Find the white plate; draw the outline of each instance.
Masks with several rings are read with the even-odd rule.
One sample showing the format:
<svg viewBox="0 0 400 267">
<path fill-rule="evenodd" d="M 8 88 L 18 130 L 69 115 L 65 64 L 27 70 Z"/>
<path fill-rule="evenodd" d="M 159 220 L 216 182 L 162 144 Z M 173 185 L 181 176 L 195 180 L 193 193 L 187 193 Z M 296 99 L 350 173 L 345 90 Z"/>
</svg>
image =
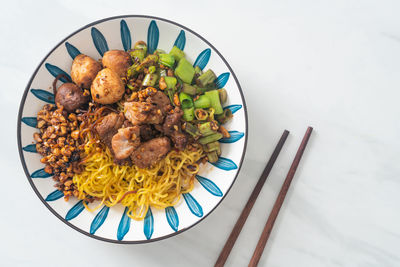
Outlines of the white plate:
<svg viewBox="0 0 400 267">
<path fill-rule="evenodd" d="M 199 222 L 214 210 L 227 194 L 237 176 L 244 157 L 247 140 L 247 114 L 244 98 L 238 81 L 231 68 L 223 57 L 209 42 L 193 31 L 172 21 L 154 17 L 133 15 L 108 18 L 90 24 L 73 33 L 59 43 L 42 61 L 33 74 L 22 97 L 18 119 L 18 145 L 21 161 L 29 182 L 37 195 L 50 211 L 68 225 L 82 233 L 101 240 L 120 243 L 143 243 L 162 239 L 183 232 Z M 54 181 L 43 170 L 44 166 L 40 161 L 40 155 L 36 153 L 33 136 L 36 131 L 36 114 L 46 102 L 54 102 L 51 87 L 54 77 L 61 73 L 69 73 L 73 58 L 81 52 L 96 59 L 101 58 L 103 53 L 109 49 L 129 49 L 138 40 L 146 40 L 150 51 L 158 48 L 169 51 L 174 44 L 183 49 L 189 61 L 206 69 L 211 68 L 218 76 L 217 84 L 228 90 L 228 101 L 225 108 L 231 108 L 235 118 L 224 126 L 231 132 L 231 138 L 221 142 L 222 156 L 217 163 L 203 165 L 195 182 L 194 190 L 184 196 L 178 204 L 164 210 L 150 209 L 144 221 L 135 221 L 126 216 L 124 206 L 105 207 L 93 213 L 84 209 L 82 202 L 72 198 L 67 202 L 63 201 L 63 193 L 54 189 Z"/>
</svg>

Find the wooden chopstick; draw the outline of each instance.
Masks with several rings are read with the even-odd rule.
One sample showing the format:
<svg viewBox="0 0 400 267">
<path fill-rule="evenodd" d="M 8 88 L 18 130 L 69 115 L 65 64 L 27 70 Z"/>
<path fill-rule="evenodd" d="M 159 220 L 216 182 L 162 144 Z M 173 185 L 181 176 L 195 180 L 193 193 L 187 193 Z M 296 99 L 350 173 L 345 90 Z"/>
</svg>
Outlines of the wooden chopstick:
<svg viewBox="0 0 400 267">
<path fill-rule="evenodd" d="M 257 266 L 261 257 L 275 222 L 288 190 L 296 171 L 311 134 L 313 129 L 312 127 L 308 127 L 308 128 L 299 147 L 289 171 L 276 200 L 272 210 L 267 221 L 251 259 L 248 266 L 253 267 Z"/>
<path fill-rule="evenodd" d="M 285 130 L 282 135 L 273 152 L 265 168 L 252 192 L 236 223 L 219 256 L 215 264 L 216 267 L 224 266 L 225 263 L 239 235 L 259 194 L 273 166 L 289 134 L 289 131 Z"/>
</svg>

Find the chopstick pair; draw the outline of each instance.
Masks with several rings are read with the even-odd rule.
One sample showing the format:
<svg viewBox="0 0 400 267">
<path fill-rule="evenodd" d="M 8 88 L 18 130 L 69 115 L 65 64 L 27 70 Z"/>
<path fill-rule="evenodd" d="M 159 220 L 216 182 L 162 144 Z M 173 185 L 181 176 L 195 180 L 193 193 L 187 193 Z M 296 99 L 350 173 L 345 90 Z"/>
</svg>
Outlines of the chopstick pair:
<svg viewBox="0 0 400 267">
<path fill-rule="evenodd" d="M 224 266 L 227 259 L 241 231 L 256 200 L 284 144 L 289 134 L 289 131 L 285 130 L 282 135 L 271 156 L 246 204 L 223 248 L 215 264 L 215 267 L 219 267 Z M 251 267 L 257 266 L 267 242 L 277 217 L 297 168 L 307 144 L 313 129 L 312 127 L 308 127 L 287 175 L 269 216 L 248 266 Z"/>
</svg>

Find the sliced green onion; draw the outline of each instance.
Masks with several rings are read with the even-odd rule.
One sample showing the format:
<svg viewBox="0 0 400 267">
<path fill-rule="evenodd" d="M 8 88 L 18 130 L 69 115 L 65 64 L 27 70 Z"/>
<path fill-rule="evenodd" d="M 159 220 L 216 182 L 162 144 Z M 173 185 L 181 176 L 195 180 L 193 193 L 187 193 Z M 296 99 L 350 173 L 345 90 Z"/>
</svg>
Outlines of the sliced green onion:
<svg viewBox="0 0 400 267">
<path fill-rule="evenodd" d="M 156 49 L 154 53 L 154 54 L 158 55 L 162 54 L 166 54 L 166 52 L 164 50 L 160 49 Z"/>
<path fill-rule="evenodd" d="M 190 84 L 191 84 L 192 81 L 194 76 L 194 69 L 192 65 L 184 58 L 182 58 L 178 63 L 178 65 L 175 70 L 175 75 L 180 78 L 183 82 Z"/>
<path fill-rule="evenodd" d="M 202 123 L 198 125 L 198 128 L 202 136 L 206 136 L 216 133 L 216 131 L 213 131 L 211 128 L 211 123 L 209 122 L 205 122 L 207 123 Z"/>
<path fill-rule="evenodd" d="M 148 69 L 148 70 L 150 74 L 155 72 L 156 71 L 156 67 L 154 66 L 150 66 Z"/>
<path fill-rule="evenodd" d="M 174 101 L 174 89 L 172 88 L 168 88 L 167 91 L 168 96 L 172 105 L 175 106 Z"/>
<path fill-rule="evenodd" d="M 193 102 L 192 98 L 188 94 L 181 92 L 179 95 L 179 100 L 181 104 L 182 109 L 193 108 Z"/>
<path fill-rule="evenodd" d="M 195 75 L 200 76 L 202 73 L 203 75 L 203 72 L 200 67 L 196 65 L 194 69 L 195 71 Z"/>
<path fill-rule="evenodd" d="M 223 137 L 223 135 L 222 134 L 217 132 L 218 133 L 214 133 L 210 135 L 203 137 L 198 140 L 200 144 L 204 145 L 209 143 L 217 141 Z"/>
<path fill-rule="evenodd" d="M 215 112 L 214 108 L 211 107 L 208 109 L 209 117 L 211 120 L 214 120 L 214 116 Z"/>
<path fill-rule="evenodd" d="M 177 79 L 174 77 L 165 76 L 164 79 L 167 85 L 167 93 L 169 97 L 170 101 L 173 106 L 175 106 L 174 101 L 175 87 L 177 83 Z"/>
<path fill-rule="evenodd" d="M 169 54 L 173 56 L 174 57 L 176 61 L 181 61 L 179 60 L 185 57 L 185 56 L 184 52 L 177 47 L 175 45 L 171 50 Z"/>
<path fill-rule="evenodd" d="M 142 85 L 145 86 L 155 86 L 156 83 L 158 78 L 158 75 L 154 73 L 149 73 L 144 77 Z"/>
<path fill-rule="evenodd" d="M 201 134 L 198 128 L 192 124 L 188 122 L 186 122 L 184 127 L 186 132 L 193 136 L 195 138 L 200 136 Z"/>
<path fill-rule="evenodd" d="M 130 55 L 131 57 L 133 62 L 140 62 L 138 63 L 142 62 L 146 55 L 146 51 L 142 49 L 136 49 L 132 51 L 131 50 Z"/>
<path fill-rule="evenodd" d="M 136 69 L 136 71 L 141 72 L 143 71 L 145 67 L 151 66 L 156 64 L 158 61 L 158 55 L 148 55 L 140 64 Z"/>
<path fill-rule="evenodd" d="M 230 109 L 228 109 L 228 108 L 224 110 L 223 113 L 216 116 L 216 120 L 221 124 L 224 124 L 229 121 L 229 120 L 233 118 L 233 115 Z"/>
<path fill-rule="evenodd" d="M 182 86 L 182 90 L 184 93 L 194 96 L 192 95 L 196 95 L 196 88 L 186 83 L 183 83 Z"/>
<path fill-rule="evenodd" d="M 216 79 L 217 78 L 214 72 L 210 69 L 208 70 L 199 76 L 196 80 L 196 84 L 201 87 L 214 86 L 215 86 L 215 84 L 214 82 Z"/>
<path fill-rule="evenodd" d="M 196 88 L 196 93 L 197 95 L 201 95 L 205 93 L 205 92 L 209 90 L 206 88 L 201 88 L 197 85 L 194 85 L 192 86 Z"/>
<path fill-rule="evenodd" d="M 217 156 L 221 156 L 221 147 L 219 146 L 216 152 L 217 152 Z"/>
<path fill-rule="evenodd" d="M 218 160 L 218 156 L 216 152 L 214 150 L 213 152 L 207 153 L 207 157 L 209 162 L 212 163 L 217 162 Z"/>
<path fill-rule="evenodd" d="M 144 50 L 146 54 L 147 52 L 147 47 L 146 43 L 142 41 L 139 41 L 135 43 L 134 49 L 137 50 Z"/>
<path fill-rule="evenodd" d="M 215 111 L 215 114 L 222 114 L 223 112 L 223 110 L 220 102 L 219 95 L 218 91 L 216 90 L 213 90 L 205 92 L 205 95 L 209 98 L 211 105 L 212 109 L 213 107 Z"/>
<path fill-rule="evenodd" d="M 208 97 L 209 96 L 204 95 L 200 95 L 198 99 L 194 101 L 194 104 L 195 108 L 209 108 L 211 105 L 211 103 Z"/>
<path fill-rule="evenodd" d="M 223 88 L 219 89 L 218 89 L 220 101 L 222 105 L 223 104 L 226 103 L 227 99 L 227 91 Z"/>
<path fill-rule="evenodd" d="M 170 68 L 172 68 L 173 67 L 175 63 L 175 59 L 172 55 L 168 54 L 159 54 L 159 63 Z"/>
<path fill-rule="evenodd" d="M 186 121 L 190 121 L 194 120 L 194 108 L 192 107 L 190 108 L 183 109 L 183 119 Z"/>
<path fill-rule="evenodd" d="M 130 78 L 136 75 L 137 73 L 136 69 L 137 65 L 135 63 L 134 65 L 130 66 L 127 71 L 127 77 Z"/>
<path fill-rule="evenodd" d="M 167 89 L 168 88 L 174 89 L 177 83 L 177 79 L 174 77 L 165 76 L 164 78 L 167 85 Z"/>
<path fill-rule="evenodd" d="M 220 143 L 217 141 L 213 142 L 207 144 L 203 146 L 204 151 L 207 152 L 218 151 L 220 148 Z"/>
<path fill-rule="evenodd" d="M 144 59 L 144 63 L 157 63 L 159 58 L 158 55 L 149 55 Z"/>
<path fill-rule="evenodd" d="M 195 109 L 194 113 L 197 120 L 206 120 L 208 117 L 208 112 L 203 109 L 199 108 L 201 109 Z"/>
</svg>

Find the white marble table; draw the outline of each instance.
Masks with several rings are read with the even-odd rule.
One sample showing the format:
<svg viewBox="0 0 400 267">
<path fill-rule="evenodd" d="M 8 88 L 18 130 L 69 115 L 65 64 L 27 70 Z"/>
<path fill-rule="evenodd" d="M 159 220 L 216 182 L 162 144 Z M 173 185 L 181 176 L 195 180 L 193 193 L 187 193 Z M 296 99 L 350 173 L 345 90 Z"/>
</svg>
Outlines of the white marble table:
<svg viewBox="0 0 400 267">
<path fill-rule="evenodd" d="M 400 266 L 400 164 L 400 104 L 400 2 L 395 0 L 277 1 L 198 1 L 192 4 L 187 1 L 120 1 L 117 7 L 112 1 L 8 1 L 2 4 L 0 15 L 1 76 L 0 111 L 3 117 L 0 160 L 2 173 L 0 217 L 0 266 L 212 266 L 283 129 L 289 129 L 291 134 L 227 262 L 227 266 L 244 266 L 248 263 L 261 231 L 301 139 L 308 125 L 314 126 L 314 132 L 260 262 L 261 266 Z M 168 18 L 195 30 L 217 47 L 231 64 L 244 90 L 249 110 L 249 139 L 247 155 L 238 180 L 225 200 L 206 220 L 187 232 L 159 242 L 142 245 L 116 245 L 98 241 L 78 233 L 61 222 L 43 206 L 28 184 L 20 164 L 16 147 L 16 119 L 19 102 L 28 79 L 43 56 L 61 39 L 81 26 L 101 18 L 121 14 L 146 14 Z"/>
</svg>

